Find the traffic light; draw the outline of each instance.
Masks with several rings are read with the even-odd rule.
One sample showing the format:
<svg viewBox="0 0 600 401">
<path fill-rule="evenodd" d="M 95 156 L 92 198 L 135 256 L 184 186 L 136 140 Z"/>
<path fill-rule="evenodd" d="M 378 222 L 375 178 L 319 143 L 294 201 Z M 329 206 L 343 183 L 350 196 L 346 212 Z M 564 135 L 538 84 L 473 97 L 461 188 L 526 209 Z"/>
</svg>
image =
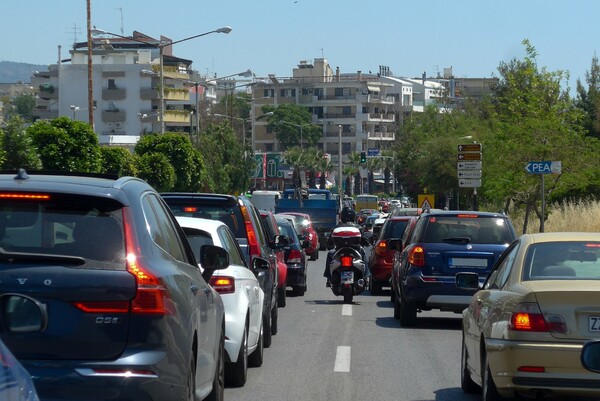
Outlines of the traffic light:
<svg viewBox="0 0 600 401">
<path fill-rule="evenodd" d="M 364 151 L 360 153 L 360 163 L 366 163 L 366 159 L 367 159 L 366 155 L 366 151 L 365 153 Z"/>
</svg>

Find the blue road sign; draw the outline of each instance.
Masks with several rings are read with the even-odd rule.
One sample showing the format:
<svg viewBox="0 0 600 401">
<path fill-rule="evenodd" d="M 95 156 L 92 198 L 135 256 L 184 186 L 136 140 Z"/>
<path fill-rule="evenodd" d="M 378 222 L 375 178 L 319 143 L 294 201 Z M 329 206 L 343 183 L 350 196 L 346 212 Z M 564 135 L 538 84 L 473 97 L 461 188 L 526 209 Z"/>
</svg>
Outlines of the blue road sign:
<svg viewBox="0 0 600 401">
<path fill-rule="evenodd" d="M 368 156 L 377 156 L 379 153 L 379 149 L 377 148 L 368 148 Z"/>
<path fill-rule="evenodd" d="M 560 174 L 562 170 L 562 165 L 561 161 L 531 161 L 525 166 L 525 170 L 529 173 L 534 174 Z"/>
</svg>

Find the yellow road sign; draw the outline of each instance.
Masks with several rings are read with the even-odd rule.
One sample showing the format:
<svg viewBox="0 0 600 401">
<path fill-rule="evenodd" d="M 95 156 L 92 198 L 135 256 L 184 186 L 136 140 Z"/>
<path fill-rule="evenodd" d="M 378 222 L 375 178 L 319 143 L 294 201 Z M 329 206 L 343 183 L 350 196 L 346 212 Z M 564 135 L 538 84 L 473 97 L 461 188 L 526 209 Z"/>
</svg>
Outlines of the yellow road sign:
<svg viewBox="0 0 600 401">
<path fill-rule="evenodd" d="M 418 207 L 422 209 L 433 209 L 435 204 L 435 196 L 431 194 L 419 194 L 418 197 Z"/>
</svg>

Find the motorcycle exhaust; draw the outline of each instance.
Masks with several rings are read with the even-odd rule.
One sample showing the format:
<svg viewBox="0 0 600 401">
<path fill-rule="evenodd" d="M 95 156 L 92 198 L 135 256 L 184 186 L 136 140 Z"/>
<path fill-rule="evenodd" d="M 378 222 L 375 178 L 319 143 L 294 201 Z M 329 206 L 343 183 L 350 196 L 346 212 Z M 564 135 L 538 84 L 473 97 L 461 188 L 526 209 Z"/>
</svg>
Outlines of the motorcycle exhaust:
<svg viewBox="0 0 600 401">
<path fill-rule="evenodd" d="M 357 282 L 357 285 L 362 288 L 365 286 L 365 280 L 361 278 L 361 280 L 360 278 Z"/>
</svg>

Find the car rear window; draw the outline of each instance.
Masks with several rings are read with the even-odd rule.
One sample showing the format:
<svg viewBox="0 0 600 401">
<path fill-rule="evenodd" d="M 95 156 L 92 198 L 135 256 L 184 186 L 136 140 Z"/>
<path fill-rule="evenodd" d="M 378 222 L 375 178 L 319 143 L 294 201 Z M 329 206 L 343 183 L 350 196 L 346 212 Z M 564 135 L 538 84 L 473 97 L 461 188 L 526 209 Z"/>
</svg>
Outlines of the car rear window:
<svg viewBox="0 0 600 401">
<path fill-rule="evenodd" d="M 427 243 L 434 243 L 458 241 L 468 242 L 474 244 L 508 244 L 512 242 L 513 238 L 506 219 L 489 216 L 484 216 L 473 214 L 466 214 L 463 215 L 431 216 L 427 217 L 427 223 L 421 241 Z"/>
<path fill-rule="evenodd" d="M 588 242 L 570 241 L 558 242 L 559 241 L 533 244 L 528 249 L 523 271 L 523 278 L 525 281 L 530 280 L 549 280 L 558 279 L 562 280 L 591 279 L 600 280 L 600 242 Z"/>
<path fill-rule="evenodd" d="M 115 200 L 99 197 L 52 193 L 38 194 L 15 193 L 0 197 L 0 245 L 2 252 L 13 253 L 74 256 L 84 258 L 85 264 L 74 263 L 74 267 L 82 266 L 88 268 L 92 263 L 94 268 L 109 269 L 125 269 L 125 254 L 122 205 Z"/>
<path fill-rule="evenodd" d="M 389 219 L 382 229 L 383 231 L 381 238 L 402 238 L 404 232 L 408 224 L 408 220 L 397 220 Z"/>
<path fill-rule="evenodd" d="M 221 203 L 184 201 L 166 198 L 164 199 L 175 216 L 183 216 L 219 220 L 226 224 L 237 238 L 246 238 L 247 235 L 243 218 L 239 207 L 237 204 L 233 206 Z"/>
</svg>

